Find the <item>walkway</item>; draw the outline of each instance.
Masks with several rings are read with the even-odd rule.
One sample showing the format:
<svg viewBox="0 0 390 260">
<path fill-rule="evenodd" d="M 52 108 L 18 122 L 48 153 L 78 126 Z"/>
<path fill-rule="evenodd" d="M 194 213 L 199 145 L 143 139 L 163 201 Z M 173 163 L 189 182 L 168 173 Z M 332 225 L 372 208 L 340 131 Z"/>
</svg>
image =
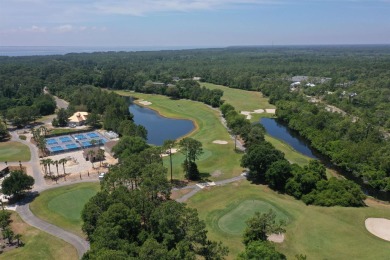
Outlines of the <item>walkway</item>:
<svg viewBox="0 0 390 260">
<path fill-rule="evenodd" d="M 16 210 L 22 219 L 24 221 L 28 224 L 43 231 L 61 239 L 74 246 L 76 249 L 80 258 L 90 249 L 90 245 L 85 239 L 49 223 L 34 216 L 29 207 L 32 197 L 31 197 L 16 205 Z M 30 141 L 30 137 L 26 140 L 21 140 L 16 131 L 10 132 L 12 137 L 11 140 L 25 144 L 30 148 L 31 158 L 29 162 L 24 162 L 23 164 L 30 168 L 35 181 L 33 192 L 37 194 L 46 190 L 69 185 L 85 182 L 97 182 L 98 180 L 85 179 L 83 180 L 71 181 L 54 185 L 48 186 L 45 181 L 39 165 L 40 161 L 37 149 Z M 201 188 L 196 185 L 191 185 L 180 188 L 175 188 L 172 190 L 188 189 L 192 189 L 192 191 L 177 199 L 178 202 L 184 202 L 201 190 Z M 216 186 L 224 185 L 233 182 L 246 179 L 245 173 L 240 176 L 225 180 L 215 182 Z M 60 104 L 62 100 L 56 99 L 58 107 L 67 107 L 65 103 Z M 240 142 L 237 142 L 237 148 L 241 150 L 245 149 Z M 221 116 L 221 121 L 227 129 L 225 119 Z M 17 162 L 11 162 L 7 165 L 19 165 Z M 235 138 L 231 136 L 233 140 Z"/>
<path fill-rule="evenodd" d="M 89 243 L 84 239 L 76 235 L 66 231 L 56 226 L 42 220 L 33 215 L 29 207 L 29 203 L 23 203 L 25 204 L 20 204 L 16 207 L 16 211 L 25 222 L 32 226 L 52 235 L 61 239 L 74 246 L 76 249 L 80 259 L 84 253 L 88 251 L 90 247 Z"/>
</svg>

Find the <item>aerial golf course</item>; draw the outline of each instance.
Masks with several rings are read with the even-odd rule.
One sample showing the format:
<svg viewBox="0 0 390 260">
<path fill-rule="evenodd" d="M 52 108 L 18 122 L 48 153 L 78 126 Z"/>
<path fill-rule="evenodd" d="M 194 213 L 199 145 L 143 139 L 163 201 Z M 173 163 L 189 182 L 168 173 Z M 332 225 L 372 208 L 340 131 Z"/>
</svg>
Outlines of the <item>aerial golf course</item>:
<svg viewBox="0 0 390 260">
<path fill-rule="evenodd" d="M 230 250 L 229 259 L 234 259 L 244 248 L 242 242 L 242 233 L 245 228 L 245 221 L 252 216 L 256 211 L 267 212 L 271 209 L 276 213 L 278 219 L 283 220 L 287 223 L 284 243 L 276 244 L 277 249 L 290 259 L 294 259 L 295 255 L 300 254 L 306 255 L 308 259 L 386 259 L 390 253 L 390 243 L 373 236 L 367 231 L 364 225 L 365 218 L 376 217 L 390 218 L 390 205 L 379 203 L 371 199 L 366 200 L 367 207 L 359 208 L 327 207 L 308 206 L 290 196 L 278 193 L 263 185 L 252 184 L 245 180 L 241 180 L 227 185 L 203 189 L 186 202 L 189 206 L 197 209 L 201 219 L 205 221 L 210 239 L 223 242 Z M 197 128 L 188 135 L 202 142 L 204 153 L 197 162 L 203 179 L 215 181 L 232 178 L 241 174 L 243 170 L 240 166 L 241 153 L 234 151 L 234 142 L 220 121 L 220 112 L 201 103 L 187 100 L 172 100 L 165 96 L 143 94 L 117 91 L 118 94 L 137 97 L 153 103 L 148 107 L 155 110 L 165 117 L 192 119 Z M 82 207 L 91 196 L 98 191 L 99 187 L 97 183 L 90 184 L 79 184 L 43 192 L 31 205 L 31 209 L 36 215 L 45 220 L 81 236 L 81 221 L 80 216 Z M 201 83 L 207 87 L 223 89 L 225 94 L 223 98 L 240 110 L 251 110 L 261 108 L 273 108 L 264 98 L 255 96 L 254 92 L 238 90 L 231 91 L 225 87 Z M 309 158 L 295 151 L 284 143 L 266 135 L 267 140 L 271 142 L 275 147 L 284 152 L 286 157 L 290 162 L 304 165 L 309 162 Z M 178 153 L 173 156 L 173 168 L 174 178 L 180 180 L 184 179 L 181 165 L 184 159 L 182 154 Z M 212 142 L 216 140 L 225 140 L 228 144 L 221 145 Z M 169 161 L 167 157 L 164 161 L 164 166 L 169 167 Z M 237 107 L 245 100 L 245 107 Z M 237 102 L 233 97 L 240 97 Z"/>
</svg>

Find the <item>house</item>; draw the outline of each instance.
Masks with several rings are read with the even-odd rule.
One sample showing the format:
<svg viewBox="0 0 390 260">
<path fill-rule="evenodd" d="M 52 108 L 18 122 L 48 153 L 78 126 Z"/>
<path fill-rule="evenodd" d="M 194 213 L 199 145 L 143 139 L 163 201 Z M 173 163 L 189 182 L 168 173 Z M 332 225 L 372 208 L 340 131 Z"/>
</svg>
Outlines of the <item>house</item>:
<svg viewBox="0 0 390 260">
<path fill-rule="evenodd" d="M 83 156 L 86 160 L 91 161 L 93 162 L 98 160 L 100 147 L 93 147 L 92 148 L 88 148 L 83 150 Z"/>
<path fill-rule="evenodd" d="M 114 152 L 113 154 L 112 149 L 118 142 L 119 141 L 109 141 L 105 143 L 104 146 L 104 150 L 109 154 L 112 156 L 114 156 Z"/>
<path fill-rule="evenodd" d="M 68 118 L 69 122 L 68 123 L 69 126 L 80 126 L 85 124 L 88 116 L 88 112 L 77 112 L 72 115 L 72 116 Z"/>
</svg>

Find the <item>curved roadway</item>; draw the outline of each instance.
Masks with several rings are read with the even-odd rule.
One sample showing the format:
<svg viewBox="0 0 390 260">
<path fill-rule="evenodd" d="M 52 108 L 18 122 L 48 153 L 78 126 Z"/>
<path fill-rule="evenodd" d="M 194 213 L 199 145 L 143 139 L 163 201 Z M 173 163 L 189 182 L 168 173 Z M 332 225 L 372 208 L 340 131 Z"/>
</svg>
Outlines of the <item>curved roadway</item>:
<svg viewBox="0 0 390 260">
<path fill-rule="evenodd" d="M 33 198 L 31 195 L 30 197 L 16 205 L 16 211 L 24 221 L 30 225 L 65 241 L 74 246 L 76 249 L 80 258 L 90 249 L 89 242 L 82 238 L 74 234 L 64 230 L 37 217 L 32 213 L 29 207 L 29 204 Z M 31 160 L 25 163 L 31 167 L 31 171 L 35 181 L 32 194 L 37 194 L 42 191 L 50 189 L 82 182 L 88 182 L 99 181 L 97 180 L 82 180 L 71 182 L 63 183 L 53 186 L 48 186 L 43 177 L 39 164 L 40 160 L 38 154 L 37 149 L 30 141 L 30 139 L 24 140 L 20 139 L 16 131 L 9 132 L 12 136 L 11 140 L 25 144 L 30 148 L 31 156 Z M 181 189 L 193 189 L 192 191 L 177 199 L 178 202 L 184 202 L 201 190 L 201 188 L 196 185 L 194 185 L 178 188 Z M 215 182 L 216 186 L 223 185 L 240 180 L 247 179 L 242 175 L 233 178 Z M 64 101 L 55 97 L 57 102 L 58 107 L 67 107 L 67 103 Z M 241 150 L 246 149 L 238 142 L 238 148 Z M 9 165 L 18 165 L 20 164 L 10 162 Z M 226 126 L 222 117 L 221 118 L 222 123 Z"/>
</svg>

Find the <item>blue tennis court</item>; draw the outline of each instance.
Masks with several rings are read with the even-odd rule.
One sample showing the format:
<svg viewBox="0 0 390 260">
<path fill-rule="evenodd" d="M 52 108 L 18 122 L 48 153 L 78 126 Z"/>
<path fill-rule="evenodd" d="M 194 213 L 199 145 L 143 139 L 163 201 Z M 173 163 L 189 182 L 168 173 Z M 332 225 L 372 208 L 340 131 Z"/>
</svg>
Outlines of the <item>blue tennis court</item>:
<svg viewBox="0 0 390 260">
<path fill-rule="evenodd" d="M 64 143 L 67 142 L 72 142 L 72 139 L 68 136 L 62 136 L 64 137 L 59 137 L 59 140 Z"/>
<path fill-rule="evenodd" d="M 63 152 L 73 151 L 79 149 L 88 148 L 94 146 L 100 146 L 106 143 L 107 139 L 98 132 L 94 131 L 95 132 L 88 132 L 80 134 L 64 135 L 56 137 L 53 137 L 46 139 L 46 147 L 50 153 L 55 154 Z"/>
<path fill-rule="evenodd" d="M 58 144 L 58 142 L 54 139 L 47 139 L 46 142 L 48 145 Z"/>
<path fill-rule="evenodd" d="M 86 135 L 90 138 L 96 138 L 100 136 L 94 132 L 90 132 L 92 133 L 86 133 Z"/>
<path fill-rule="evenodd" d="M 84 147 L 88 147 L 93 145 L 88 141 L 84 141 L 82 142 L 81 142 Z"/>
<path fill-rule="evenodd" d="M 53 152 L 57 152 L 65 150 L 60 146 L 53 146 L 55 147 L 50 147 L 50 148 Z"/>
<path fill-rule="evenodd" d="M 81 147 L 76 144 L 66 144 L 66 146 L 65 144 L 66 148 L 71 149 L 76 149 Z"/>
<path fill-rule="evenodd" d="M 77 139 L 80 140 L 84 140 L 88 138 L 86 137 L 82 134 L 74 134 L 76 135 L 72 135 Z"/>
</svg>

